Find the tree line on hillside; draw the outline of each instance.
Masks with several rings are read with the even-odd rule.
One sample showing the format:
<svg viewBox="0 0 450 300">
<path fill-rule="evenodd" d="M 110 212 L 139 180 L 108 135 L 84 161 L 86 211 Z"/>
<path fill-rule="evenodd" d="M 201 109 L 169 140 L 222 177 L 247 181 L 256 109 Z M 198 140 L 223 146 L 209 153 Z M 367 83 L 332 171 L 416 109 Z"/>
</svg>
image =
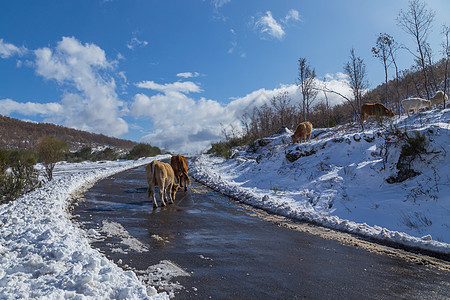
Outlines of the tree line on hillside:
<svg viewBox="0 0 450 300">
<path fill-rule="evenodd" d="M 225 140 L 215 144 L 206 152 L 226 157 L 231 156 L 231 148 L 240 145 L 249 144 L 256 139 L 272 135 L 283 126 L 294 129 L 299 122 L 309 121 L 317 128 L 327 128 L 353 121 L 358 121 L 363 125 L 360 113 L 360 108 L 363 103 L 372 103 L 379 102 L 394 110 L 397 115 L 401 113 L 401 100 L 411 97 L 418 97 L 430 100 L 439 89 L 447 95 L 449 90 L 450 28 L 448 24 L 443 25 L 441 32 L 443 39 L 439 52 L 442 56 L 437 62 L 433 60 L 433 51 L 427 39 L 433 25 L 435 13 L 427 8 L 426 3 L 419 0 L 410 0 L 407 9 L 399 12 L 396 21 L 398 26 L 414 40 L 415 48 L 411 49 L 402 45 L 387 33 L 380 33 L 370 51 L 373 56 L 379 60 L 384 70 L 385 82 L 372 90 L 368 90 L 367 70 L 363 59 L 357 55 L 355 49 L 351 48 L 349 59 L 344 65 L 343 71 L 347 76 L 352 95 L 348 97 L 327 87 L 326 83 L 318 83 L 315 70 L 303 56 L 298 59 L 298 75 L 296 83 L 301 92 L 300 105 L 295 105 L 287 93 L 281 93 L 271 98 L 269 102 L 246 113 L 240 121 L 245 132 L 241 133 L 233 129 L 224 132 Z M 397 63 L 397 57 L 402 51 L 411 54 L 414 63 L 409 69 L 399 70 Z M 336 94 L 344 100 L 342 104 L 329 107 L 328 98 L 329 94 Z M 317 96 L 320 92 L 324 95 L 325 101 L 317 104 Z M 389 80 L 391 72 L 394 76 Z"/>
<path fill-rule="evenodd" d="M 128 159 L 137 159 L 141 157 L 148 157 L 161 154 L 161 150 L 157 147 L 146 144 L 137 144 L 127 153 L 120 154 L 114 149 L 108 147 L 102 150 L 94 151 L 89 147 L 84 147 L 78 151 L 74 152 L 69 151 L 69 144 L 62 140 L 56 138 L 55 136 L 50 135 L 40 138 L 37 142 L 34 150 L 24 149 L 0 149 L 0 205 L 16 199 L 22 195 L 35 189 L 41 186 L 42 182 L 52 180 L 54 168 L 58 162 L 63 160 L 71 162 L 107 160 Z M 41 163 L 44 168 L 42 173 L 34 167 L 37 163 Z"/>
<path fill-rule="evenodd" d="M 128 140 L 120 139 L 106 136 L 102 134 L 96 134 L 57 125 L 46 123 L 37 123 L 27 122 L 5 116 L 0 115 L 0 148 L 5 149 L 34 149 L 37 144 L 39 139 L 45 136 L 52 135 L 61 140 L 65 141 L 69 146 L 70 150 L 75 151 L 79 150 L 84 146 L 95 147 L 105 145 L 126 150 L 132 149 L 138 143 Z"/>
</svg>

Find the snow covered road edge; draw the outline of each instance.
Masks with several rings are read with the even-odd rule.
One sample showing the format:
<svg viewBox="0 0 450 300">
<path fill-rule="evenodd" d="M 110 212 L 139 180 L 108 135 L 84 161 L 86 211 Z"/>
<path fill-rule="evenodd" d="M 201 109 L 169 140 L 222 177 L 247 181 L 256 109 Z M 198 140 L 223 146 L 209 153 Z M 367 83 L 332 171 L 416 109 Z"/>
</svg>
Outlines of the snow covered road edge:
<svg viewBox="0 0 450 300">
<path fill-rule="evenodd" d="M 0 299 L 20 298 L 25 299 L 31 298 L 60 299 L 64 298 L 77 299 L 170 299 L 166 293 L 158 294 L 154 288 L 143 285 L 133 271 L 125 271 L 90 246 L 86 233 L 72 222 L 68 211 L 71 195 L 87 185 L 117 173 L 146 164 L 155 159 L 163 159 L 171 156 L 167 155 L 133 161 L 121 161 L 96 164 L 94 168 L 76 172 L 68 169 L 65 173 L 70 174 L 58 177 L 41 188 L 25 195 L 15 201 L 0 206 Z M 75 164 L 70 164 L 69 168 L 73 168 Z M 83 169 L 83 164 L 78 165 Z"/>
<path fill-rule="evenodd" d="M 370 226 L 365 223 L 358 223 L 342 219 L 336 216 L 326 216 L 309 211 L 303 211 L 297 208 L 293 208 L 288 205 L 279 203 L 279 201 L 272 201 L 271 196 L 267 194 L 262 196 L 258 193 L 252 193 L 251 189 L 241 188 L 238 183 L 222 179 L 222 177 L 212 166 L 213 161 L 219 164 L 220 158 L 214 158 L 208 155 L 200 155 L 191 160 L 189 168 L 190 174 L 198 181 L 223 194 L 255 207 L 283 216 L 298 220 L 309 222 L 333 229 L 366 237 L 381 241 L 402 245 L 407 247 L 420 249 L 446 255 L 450 254 L 450 244 L 428 239 L 427 236 L 420 238 L 414 237 L 403 232 L 394 231 L 378 226 Z"/>
</svg>

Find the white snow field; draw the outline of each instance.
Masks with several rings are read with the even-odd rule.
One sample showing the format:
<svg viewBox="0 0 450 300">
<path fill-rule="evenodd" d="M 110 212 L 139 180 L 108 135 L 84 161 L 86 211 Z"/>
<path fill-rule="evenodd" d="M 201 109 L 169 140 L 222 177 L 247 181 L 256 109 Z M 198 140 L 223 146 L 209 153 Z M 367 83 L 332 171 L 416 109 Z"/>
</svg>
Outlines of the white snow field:
<svg viewBox="0 0 450 300">
<path fill-rule="evenodd" d="M 439 110 L 435 109 L 408 117 L 396 117 L 380 126 L 374 120 L 367 124 L 365 130 L 361 131 L 359 124 L 328 129 L 313 129 L 311 142 L 292 145 L 290 137 L 292 130 L 285 129 L 271 137 L 257 140 L 252 147 L 236 149 L 230 160 L 204 155 L 191 159 L 190 174 L 201 182 L 225 194 L 251 205 L 285 216 L 368 237 L 446 254 L 450 252 L 450 109 Z M 411 162 L 411 168 L 421 174 L 400 182 L 388 183 L 387 178 L 397 175 L 397 163 L 405 140 L 398 136 L 406 129 L 409 137 L 415 137 L 414 130 L 426 135 L 427 153 L 423 153 Z"/>
<path fill-rule="evenodd" d="M 42 187 L 12 202 L 0 206 L 0 299 L 28 299 L 32 298 L 43 299 L 169 299 L 169 295 L 165 292 L 158 294 L 155 288 L 144 286 L 133 271 L 125 271 L 89 245 L 89 238 L 87 233 L 72 223 L 68 210 L 71 194 L 96 181 L 122 171 L 148 163 L 154 159 L 160 159 L 171 157 L 167 155 L 133 161 L 91 162 L 72 164 L 60 163 L 56 166 L 53 180 Z"/>
<path fill-rule="evenodd" d="M 422 112 L 409 118 L 397 118 L 391 123 L 402 131 L 406 126 L 411 137 L 413 131 L 424 133 L 428 141 L 427 152 L 411 162 L 411 168 L 421 174 L 397 183 L 387 183 L 386 179 L 397 174 L 396 166 L 402 144 L 398 136 L 372 124 L 362 133 L 357 127 L 343 126 L 328 130 L 314 129 L 312 142 L 293 145 L 289 143 L 290 130 L 256 142 L 254 148 L 236 150 L 232 159 L 226 160 L 205 155 L 194 157 L 190 163 L 190 172 L 195 178 L 219 191 L 252 205 L 278 214 L 312 222 L 345 231 L 447 254 L 450 253 L 450 143 L 450 109 Z M 133 161 L 60 163 L 55 167 L 54 180 L 12 202 L 0 206 L 0 299 L 168 299 L 174 296 L 171 292 L 158 293 L 156 289 L 142 284 L 142 278 L 160 276 L 154 272 L 179 274 L 171 269 L 171 262 L 165 261 L 137 275 L 131 271 L 125 271 L 89 245 L 89 234 L 73 223 L 68 208 L 72 195 L 101 179 L 131 168 L 147 164 L 154 159 L 162 159 L 171 157 L 167 155 Z"/>
</svg>

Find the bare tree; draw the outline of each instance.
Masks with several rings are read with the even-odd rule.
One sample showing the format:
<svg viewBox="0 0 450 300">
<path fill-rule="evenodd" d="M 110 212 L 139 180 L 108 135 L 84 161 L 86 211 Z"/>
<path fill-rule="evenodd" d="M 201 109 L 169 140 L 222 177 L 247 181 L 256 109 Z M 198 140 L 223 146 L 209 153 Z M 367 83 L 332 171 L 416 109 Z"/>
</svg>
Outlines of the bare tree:
<svg viewBox="0 0 450 300">
<path fill-rule="evenodd" d="M 385 92 L 384 103 L 385 105 L 388 101 L 388 69 L 390 65 L 390 57 L 389 44 L 393 42 L 392 37 L 385 33 L 380 33 L 378 37 L 376 42 L 376 46 L 371 49 L 372 52 L 374 57 L 378 58 L 382 63 L 384 68 L 385 76 Z"/>
<path fill-rule="evenodd" d="M 361 102 L 363 95 L 366 91 L 368 87 L 368 82 L 366 78 L 366 66 L 362 58 L 356 56 L 353 47 L 350 52 L 350 61 L 345 64 L 344 67 L 345 74 L 349 75 L 350 82 L 350 86 L 352 90 L 354 98 L 354 103 L 355 117 L 359 117 L 359 109 L 362 103 Z"/>
<path fill-rule="evenodd" d="M 274 125 L 275 127 L 288 126 L 288 122 L 287 117 L 288 111 L 290 104 L 291 101 L 286 91 L 284 91 L 271 98 L 270 101 L 271 106 L 273 107 L 275 111 L 274 111 L 276 119 Z"/>
<path fill-rule="evenodd" d="M 318 92 L 315 88 L 315 78 L 316 76 L 315 69 L 311 69 L 310 65 L 307 62 L 306 58 L 299 58 L 298 63 L 299 63 L 298 68 L 298 72 L 297 85 L 301 88 L 302 96 L 302 104 L 303 120 L 306 121 L 309 119 L 309 115 L 310 109 L 312 104 L 316 98 Z"/>
<path fill-rule="evenodd" d="M 330 128 L 330 110 L 329 103 L 326 91 L 323 91 L 325 99 L 325 103 L 326 115 L 327 128 Z"/>
<path fill-rule="evenodd" d="M 446 25 L 444 25 L 442 31 L 443 36 L 444 34 L 444 40 L 442 44 L 443 48 L 442 53 L 443 51 L 444 57 L 444 89 L 443 87 L 444 93 L 444 109 L 446 105 L 445 100 L 445 95 L 448 94 L 447 91 L 448 85 L 447 87 L 448 77 L 448 67 L 450 56 L 450 43 L 449 39 L 450 31 L 450 26 Z"/>
<path fill-rule="evenodd" d="M 40 138 L 37 144 L 37 150 L 39 158 L 43 163 L 45 167 L 45 171 L 46 171 L 45 175 L 48 180 L 52 180 L 53 176 L 53 170 L 57 162 L 63 160 L 65 154 L 69 149 L 69 145 L 65 141 L 57 139 L 55 136 L 47 136 Z"/>
<path fill-rule="evenodd" d="M 427 50 L 427 43 L 426 41 L 434 20 L 435 13 L 426 9 L 426 4 L 418 0 L 411 0 L 407 11 L 401 10 L 397 18 L 397 24 L 408 34 L 413 36 L 417 44 L 416 53 L 406 48 L 409 52 L 413 54 L 417 63 L 421 70 L 424 78 L 424 85 L 428 100 L 430 97 L 429 86 L 429 80 L 427 72 L 427 64 L 426 60 Z"/>
<path fill-rule="evenodd" d="M 359 121 L 361 125 L 362 130 L 364 130 L 364 126 L 360 114 L 359 114 L 357 106 L 355 105 L 355 101 L 354 101 L 346 96 L 336 91 L 329 89 L 326 85 L 326 83 L 325 83 L 321 86 L 317 86 L 313 88 L 317 91 L 321 91 L 325 93 L 330 93 L 335 94 L 341 97 L 346 100 L 348 104 L 350 104 L 354 114 Z"/>
<path fill-rule="evenodd" d="M 395 70 L 395 88 L 397 96 L 397 100 L 396 103 L 398 112 L 400 113 L 401 106 L 400 103 L 401 99 L 400 98 L 400 91 L 399 77 L 400 79 L 399 70 L 396 61 L 396 53 L 399 48 L 398 44 L 395 41 L 392 36 L 388 35 L 387 34 L 387 38 L 391 41 L 386 45 L 388 46 L 389 54 L 390 59 L 394 66 Z"/>
<path fill-rule="evenodd" d="M 432 50 L 428 42 L 425 46 L 426 69 L 429 77 L 429 84 L 430 84 L 433 91 L 437 91 L 439 89 L 437 79 L 436 70 L 436 66 L 433 60 Z"/>
</svg>

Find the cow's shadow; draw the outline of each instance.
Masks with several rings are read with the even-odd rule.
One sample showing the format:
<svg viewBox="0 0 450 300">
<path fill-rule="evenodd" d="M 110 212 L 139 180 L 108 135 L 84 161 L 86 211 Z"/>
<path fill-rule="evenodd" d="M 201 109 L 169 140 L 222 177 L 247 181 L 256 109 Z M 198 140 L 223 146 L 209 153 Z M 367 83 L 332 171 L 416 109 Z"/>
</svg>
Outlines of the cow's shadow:
<svg viewBox="0 0 450 300">
<path fill-rule="evenodd" d="M 133 194 L 137 193 L 138 194 L 144 193 L 148 193 L 148 188 L 146 187 L 142 187 L 140 188 L 133 188 L 125 190 L 125 193 Z"/>
</svg>

